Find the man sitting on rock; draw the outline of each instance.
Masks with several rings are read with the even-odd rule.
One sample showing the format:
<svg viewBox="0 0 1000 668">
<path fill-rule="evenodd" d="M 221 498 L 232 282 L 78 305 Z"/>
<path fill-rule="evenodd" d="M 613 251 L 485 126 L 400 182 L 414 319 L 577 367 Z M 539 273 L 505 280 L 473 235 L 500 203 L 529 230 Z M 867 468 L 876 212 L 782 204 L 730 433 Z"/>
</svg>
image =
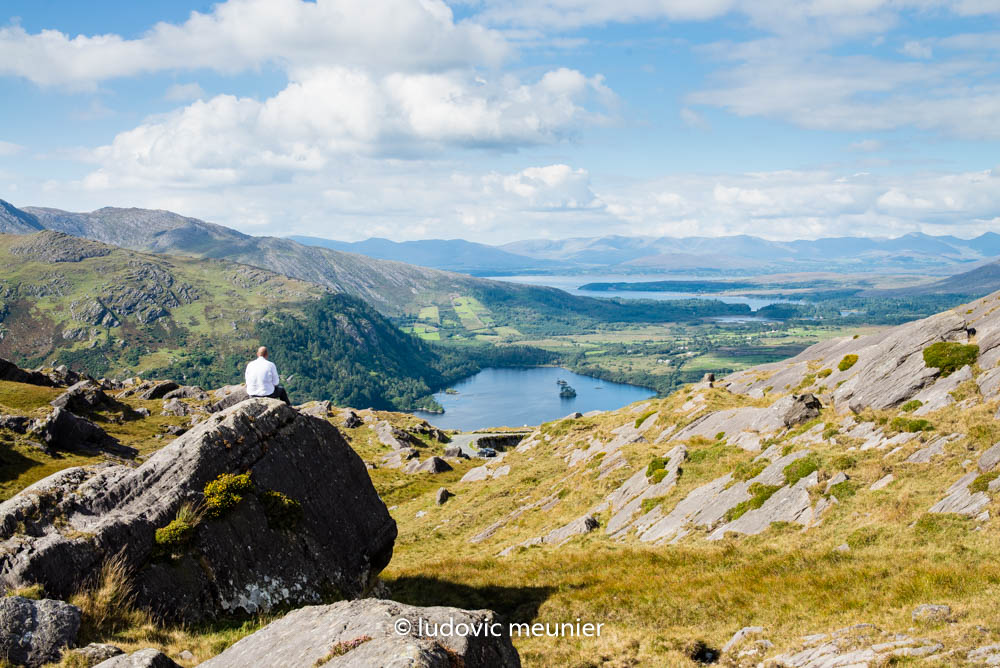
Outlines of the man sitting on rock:
<svg viewBox="0 0 1000 668">
<path fill-rule="evenodd" d="M 290 401 L 284 388 L 279 385 L 279 376 L 275 364 L 268 360 L 268 349 L 262 345 L 257 352 L 257 359 L 249 363 L 246 368 L 245 377 L 247 394 L 251 397 L 280 399 L 290 406 Z"/>
</svg>

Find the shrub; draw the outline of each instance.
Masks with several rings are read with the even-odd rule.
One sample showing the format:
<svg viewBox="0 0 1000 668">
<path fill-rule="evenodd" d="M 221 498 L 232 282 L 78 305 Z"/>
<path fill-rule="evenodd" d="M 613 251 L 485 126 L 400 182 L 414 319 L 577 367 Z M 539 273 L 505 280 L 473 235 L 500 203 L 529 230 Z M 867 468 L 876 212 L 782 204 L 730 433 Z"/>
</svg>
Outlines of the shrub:
<svg viewBox="0 0 1000 668">
<path fill-rule="evenodd" d="M 832 486 L 829 491 L 829 494 L 836 498 L 837 500 L 842 502 L 851 497 L 857 492 L 857 486 L 854 482 L 847 480 Z"/>
<path fill-rule="evenodd" d="M 330 650 L 326 656 L 318 660 L 313 664 L 317 668 L 327 663 L 333 659 L 344 655 L 361 645 L 373 639 L 369 635 L 364 635 L 352 640 L 339 642 L 332 646 Z"/>
<path fill-rule="evenodd" d="M 825 378 L 831 375 L 833 370 L 829 368 L 825 368 L 816 373 L 819 378 Z"/>
<path fill-rule="evenodd" d="M 843 372 L 848 370 L 855 365 L 858 360 L 858 355 L 854 354 L 849 354 L 844 356 L 838 365 L 838 369 Z"/>
<path fill-rule="evenodd" d="M 915 399 L 906 402 L 900 406 L 900 410 L 904 412 L 912 412 L 919 408 L 923 405 L 922 401 Z"/>
<path fill-rule="evenodd" d="M 243 474 L 224 474 L 205 485 L 204 492 L 206 513 L 211 517 L 218 518 L 234 508 L 242 501 L 243 494 L 252 491 L 252 485 L 250 473 Z"/>
<path fill-rule="evenodd" d="M 925 365 L 929 368 L 939 368 L 942 378 L 965 366 L 974 364 L 979 354 L 979 346 L 963 344 L 955 342 L 937 342 L 924 349 L 923 354 Z"/>
<path fill-rule="evenodd" d="M 665 478 L 668 473 L 668 469 L 658 469 L 650 478 L 650 480 L 654 485 L 659 483 Z"/>
<path fill-rule="evenodd" d="M 662 497 L 655 497 L 643 499 L 641 505 L 641 509 L 643 514 L 648 513 L 661 504 L 666 497 L 660 496 Z"/>
<path fill-rule="evenodd" d="M 837 455 L 832 461 L 831 466 L 836 470 L 841 471 L 853 468 L 856 464 L 856 460 L 852 456 L 844 454 Z"/>
<path fill-rule="evenodd" d="M 720 431 L 715 435 L 715 439 L 716 441 L 720 441 L 724 439 L 726 435 L 726 432 L 722 431 Z"/>
<path fill-rule="evenodd" d="M 301 519 L 303 514 L 301 503 L 277 491 L 269 490 L 262 492 L 259 496 L 270 526 L 283 529 L 295 527 Z"/>
<path fill-rule="evenodd" d="M 831 427 L 824 430 L 822 435 L 823 439 L 828 440 L 839 434 L 839 429 L 836 427 Z"/>
<path fill-rule="evenodd" d="M 847 545 L 853 549 L 857 549 L 875 544 L 879 540 L 881 532 L 877 527 L 871 526 L 864 526 L 856 529 L 847 536 L 846 541 Z"/>
<path fill-rule="evenodd" d="M 39 600 L 45 598 L 43 585 L 39 584 L 34 584 L 8 590 L 5 595 L 9 597 L 20 597 L 28 599 Z"/>
<path fill-rule="evenodd" d="M 819 469 L 819 461 L 813 454 L 796 460 L 785 467 L 783 471 L 786 485 L 794 485 L 801 479 L 811 474 Z"/>
<path fill-rule="evenodd" d="M 740 463 L 733 471 L 732 476 L 734 480 L 747 481 L 759 475 L 770 463 L 769 459 L 763 458 L 755 461 L 753 460 Z"/>
<path fill-rule="evenodd" d="M 1000 476 L 1000 471 L 995 471 L 980 475 L 971 482 L 967 489 L 972 493 L 983 492 L 987 492 L 990 484 Z"/>
<path fill-rule="evenodd" d="M 738 504 L 726 512 L 724 519 L 728 522 L 734 521 L 750 510 L 759 508 L 781 487 L 774 485 L 765 485 L 761 483 L 752 483 L 748 489 L 751 498 Z"/>
<path fill-rule="evenodd" d="M 645 421 L 647 419 L 651 416 L 657 411 L 653 410 L 650 410 L 637 417 L 634 424 L 635 428 L 639 428 Z"/>
<path fill-rule="evenodd" d="M 911 433 L 933 431 L 934 427 L 927 419 L 915 419 L 900 417 L 895 417 L 890 424 L 890 428 L 897 431 Z"/>
<path fill-rule="evenodd" d="M 195 527 L 183 519 L 177 518 L 164 527 L 157 529 L 155 533 L 155 543 L 164 553 L 173 553 L 178 552 L 190 542 L 194 535 L 195 531 Z"/>
<path fill-rule="evenodd" d="M 665 469 L 669 462 L 669 457 L 654 457 L 647 466 L 646 473 L 647 478 L 653 477 L 657 472 Z"/>
</svg>

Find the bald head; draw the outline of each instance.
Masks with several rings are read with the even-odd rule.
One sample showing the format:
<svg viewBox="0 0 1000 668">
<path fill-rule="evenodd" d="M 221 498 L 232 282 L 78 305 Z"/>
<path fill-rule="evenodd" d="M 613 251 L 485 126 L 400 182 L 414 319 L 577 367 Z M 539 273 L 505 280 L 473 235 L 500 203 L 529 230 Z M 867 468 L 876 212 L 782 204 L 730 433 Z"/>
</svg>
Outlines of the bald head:
<svg viewBox="0 0 1000 668">
<path fill-rule="evenodd" d="M 257 351 L 257 355 L 258 357 L 267 358 L 268 356 L 268 351 L 267 347 L 263 346 L 260 346 Z"/>
</svg>

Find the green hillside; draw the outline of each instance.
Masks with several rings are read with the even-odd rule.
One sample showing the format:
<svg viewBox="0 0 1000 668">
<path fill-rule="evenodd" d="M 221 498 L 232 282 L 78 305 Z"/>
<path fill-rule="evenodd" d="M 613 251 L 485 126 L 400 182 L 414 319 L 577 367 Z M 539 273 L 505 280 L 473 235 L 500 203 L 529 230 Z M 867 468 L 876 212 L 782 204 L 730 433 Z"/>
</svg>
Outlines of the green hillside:
<svg viewBox="0 0 1000 668">
<path fill-rule="evenodd" d="M 342 405 L 391 409 L 436 408 L 430 393 L 478 369 L 480 362 L 502 364 L 551 362 L 555 355 L 511 347 L 500 356 L 482 345 L 465 350 L 443 350 L 405 333 L 361 300 L 261 269 L 225 261 L 140 253 L 51 231 L 27 235 L 0 235 L 0 355 L 27 367 L 64 364 L 99 377 L 159 376 L 211 388 L 240 381 L 243 367 L 261 342 L 271 346 L 293 400 L 330 399 Z"/>
</svg>

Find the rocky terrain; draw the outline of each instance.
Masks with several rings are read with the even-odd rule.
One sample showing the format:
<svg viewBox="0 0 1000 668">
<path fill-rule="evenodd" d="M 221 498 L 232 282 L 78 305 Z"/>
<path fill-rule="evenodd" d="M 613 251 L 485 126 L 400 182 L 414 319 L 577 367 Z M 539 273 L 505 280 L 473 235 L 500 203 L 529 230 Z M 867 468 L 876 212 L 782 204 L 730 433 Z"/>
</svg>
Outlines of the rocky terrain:
<svg viewBox="0 0 1000 668">
<path fill-rule="evenodd" d="M 870 335 L 825 341 L 792 359 L 692 385 L 672 395 L 605 413 L 566 416 L 511 439 L 494 459 L 469 459 L 447 433 L 411 416 L 313 402 L 293 409 L 267 400 L 241 401 L 237 390 L 206 391 L 163 380 L 95 381 L 50 368 L 30 371 L 0 365 L 0 427 L 9 499 L 0 507 L 3 548 L 0 577 L 12 598 L 2 641 L 28 657 L 110 652 L 87 643 L 120 648 L 107 665 L 242 665 L 268 647 L 297 665 L 458 665 L 621 666 L 711 663 L 734 666 L 1000 665 L 1000 574 L 994 557 L 1000 548 L 1000 293 L 933 317 Z M 600 637 L 499 636 L 489 642 L 393 633 L 386 620 L 443 617 L 523 623 L 599 622 L 606 625 Z M 96 621 L 95 588 L 110 562 L 129 574 L 129 603 L 141 616 L 117 625 Z M 57 410 L 87 422 L 127 451 L 39 433 Z M 59 600 L 81 611 L 77 631 L 72 610 L 35 644 L 24 642 L 27 619 L 55 619 Z M 249 620 L 234 632 L 228 619 Z"/>
</svg>

